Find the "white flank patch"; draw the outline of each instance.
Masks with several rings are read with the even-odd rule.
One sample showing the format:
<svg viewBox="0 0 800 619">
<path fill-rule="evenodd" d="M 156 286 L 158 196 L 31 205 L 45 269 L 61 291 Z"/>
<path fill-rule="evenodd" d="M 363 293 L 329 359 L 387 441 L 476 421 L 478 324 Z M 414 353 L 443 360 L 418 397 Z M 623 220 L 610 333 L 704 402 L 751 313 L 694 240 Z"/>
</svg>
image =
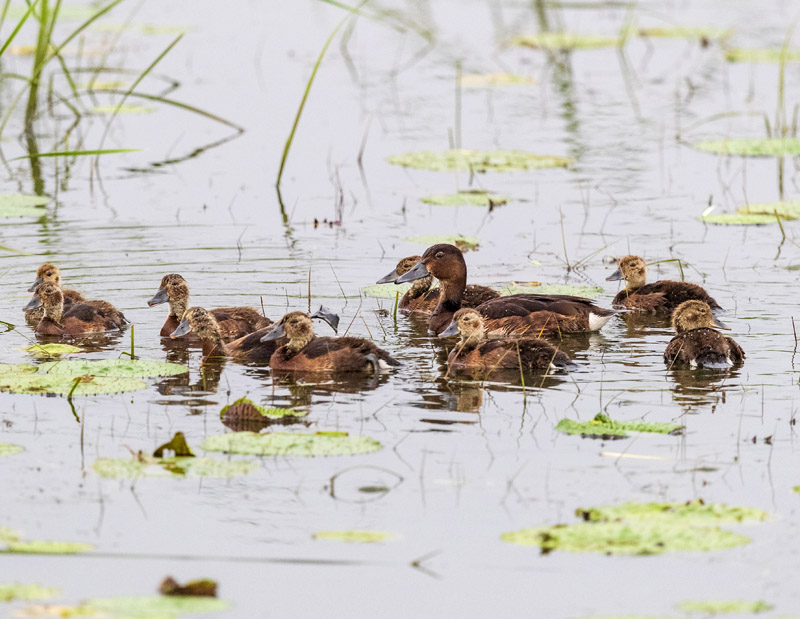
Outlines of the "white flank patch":
<svg viewBox="0 0 800 619">
<path fill-rule="evenodd" d="M 613 315 L 605 316 L 600 316 L 590 312 L 589 317 L 589 327 L 590 331 L 598 331 L 609 322 Z"/>
</svg>

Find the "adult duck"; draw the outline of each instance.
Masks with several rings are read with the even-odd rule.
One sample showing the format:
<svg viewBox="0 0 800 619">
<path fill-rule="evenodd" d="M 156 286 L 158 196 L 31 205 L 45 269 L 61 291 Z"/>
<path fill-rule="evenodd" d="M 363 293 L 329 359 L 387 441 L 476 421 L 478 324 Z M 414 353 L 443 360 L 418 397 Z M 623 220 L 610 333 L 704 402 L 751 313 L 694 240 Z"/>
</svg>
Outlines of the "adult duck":
<svg viewBox="0 0 800 619">
<path fill-rule="evenodd" d="M 474 308 L 484 317 L 487 334 L 491 336 L 528 334 L 537 336 L 542 333 L 557 334 L 596 331 L 603 327 L 617 312 L 596 306 L 592 300 L 574 296 L 560 295 L 515 294 L 489 300 Z M 429 321 L 429 333 L 439 335 L 449 326 L 455 313 L 462 307 L 462 301 L 467 279 L 467 267 L 461 250 L 451 244 L 438 244 L 428 248 L 414 267 L 396 280 L 398 284 L 408 282 L 432 275 L 440 281 L 439 299 Z"/>
<path fill-rule="evenodd" d="M 677 334 L 668 344 L 664 354 L 664 361 L 670 365 L 687 365 L 692 368 L 724 369 L 743 362 L 745 354 L 740 345 L 731 338 L 720 333 L 716 328 L 729 329 L 723 323 L 714 317 L 711 307 L 703 301 L 689 300 L 676 307 L 672 317 L 672 324 Z"/>
<path fill-rule="evenodd" d="M 613 307 L 656 313 L 672 312 L 681 304 L 690 300 L 698 300 L 706 303 L 715 311 L 722 310 L 721 306 L 700 286 L 694 283 L 664 280 L 646 284 L 647 266 L 643 258 L 631 255 L 622 257 L 619 261 L 617 270 L 607 277 L 606 281 L 617 281 L 622 280 L 626 282 L 625 288 L 616 295 L 612 303 Z"/>
</svg>

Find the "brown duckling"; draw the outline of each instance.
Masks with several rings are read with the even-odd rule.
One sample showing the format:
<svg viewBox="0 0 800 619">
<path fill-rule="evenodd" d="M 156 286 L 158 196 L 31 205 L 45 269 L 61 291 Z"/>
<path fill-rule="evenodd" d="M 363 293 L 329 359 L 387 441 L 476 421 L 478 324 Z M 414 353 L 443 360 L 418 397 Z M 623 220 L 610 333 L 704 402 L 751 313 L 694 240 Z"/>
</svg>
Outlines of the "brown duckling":
<svg viewBox="0 0 800 619">
<path fill-rule="evenodd" d="M 430 314 L 435 308 L 438 303 L 440 293 L 439 288 L 432 288 L 434 277 L 429 274 L 413 282 L 412 287 L 404 294 L 399 303 L 399 309 L 405 313 L 417 313 Z M 501 296 L 498 292 L 487 287 L 475 285 L 467 285 L 462 296 L 462 307 L 476 307 L 486 301 Z M 393 271 L 376 282 L 378 284 L 395 283 L 398 278 L 413 268 L 420 260 L 422 256 L 410 256 L 401 260 Z"/>
<path fill-rule="evenodd" d="M 663 280 L 646 285 L 647 266 L 645 260 L 638 256 L 629 255 L 620 259 L 617 270 L 606 278 L 606 282 L 622 280 L 626 281 L 626 287 L 616 295 L 612 303 L 613 307 L 617 307 L 654 313 L 671 312 L 677 308 L 683 302 L 691 300 L 698 300 L 706 303 L 715 311 L 722 310 L 721 306 L 699 285 L 686 282 Z"/>
<path fill-rule="evenodd" d="M 267 342 L 284 337 L 288 338 L 288 342 L 276 350 L 269 363 L 273 370 L 312 372 L 359 372 L 369 370 L 377 372 L 401 365 L 398 361 L 367 339 L 352 337 L 316 337 L 314 331 L 311 318 L 322 318 L 335 330 L 338 325 L 338 316 L 321 307 L 313 316 L 302 312 L 291 312 L 282 317 L 261 339 Z"/>
<path fill-rule="evenodd" d="M 278 341 L 261 342 L 261 338 L 271 327 L 267 326 L 229 342 L 224 341 L 221 328 L 213 312 L 199 307 L 194 307 L 186 310 L 173 332 L 169 335 L 171 339 L 193 334 L 202 342 L 202 352 L 204 360 L 210 357 L 230 357 L 238 361 L 245 361 L 263 363 L 269 363 L 270 358 L 275 351 L 282 343 Z"/>
<path fill-rule="evenodd" d="M 52 283 L 42 283 L 37 287 L 33 297 L 25 309 L 34 309 L 42 306 L 44 315 L 35 328 L 35 332 L 40 335 L 75 335 L 104 332 L 121 329 L 128 322 L 120 311 L 112 305 L 104 301 L 95 301 L 75 302 L 68 308 L 64 308 L 64 297 L 60 288 Z"/>
<path fill-rule="evenodd" d="M 52 283 L 61 288 L 61 276 L 60 269 L 55 265 L 51 263 L 44 263 L 38 268 L 34 282 L 28 290 L 28 292 L 34 292 L 39 285 L 46 282 Z M 64 299 L 64 307 L 66 309 L 75 302 L 86 301 L 85 297 L 79 292 L 74 290 L 60 288 Z M 36 308 L 24 310 L 26 322 L 31 325 L 37 325 L 44 316 L 44 308 L 40 306 Z"/>
<path fill-rule="evenodd" d="M 483 316 L 476 309 L 464 308 L 456 312 L 450 325 L 438 337 L 447 337 L 460 334 L 461 340 L 450 352 L 448 358 L 448 366 L 453 369 L 465 369 L 478 368 L 484 370 L 511 369 L 520 369 L 520 361 L 523 370 L 564 369 L 572 364 L 568 356 L 543 340 L 534 338 L 514 338 L 488 339 Z"/>
<path fill-rule="evenodd" d="M 691 300 L 678 305 L 672 316 L 672 324 L 677 334 L 669 343 L 664 354 L 664 361 L 671 365 L 688 365 L 693 368 L 701 367 L 716 369 L 724 369 L 742 362 L 745 357 L 744 351 L 733 339 L 718 332 L 715 328 L 729 329 L 728 327 L 714 317 L 711 307 L 703 301 Z"/>
<path fill-rule="evenodd" d="M 189 298 L 189 288 L 185 279 L 180 274 L 168 274 L 163 277 L 158 291 L 148 302 L 149 307 L 168 302 L 170 309 L 169 314 L 160 332 L 161 337 L 170 336 L 177 328 L 187 310 Z M 271 320 L 261 315 L 256 309 L 249 307 L 230 307 L 210 310 L 216 321 L 223 341 L 231 342 L 272 324 Z"/>
<path fill-rule="evenodd" d="M 487 334 L 491 336 L 527 333 L 531 335 L 596 331 L 602 327 L 618 312 L 598 307 L 589 299 L 565 295 L 516 294 L 488 300 L 475 308 L 484 317 Z M 461 310 L 467 275 L 467 268 L 461 250 L 451 244 L 438 244 L 428 248 L 419 261 L 412 269 L 397 279 L 397 283 L 414 281 L 431 274 L 441 282 L 439 299 L 429 321 L 429 333 L 439 335 L 449 326 L 456 311 Z"/>
</svg>

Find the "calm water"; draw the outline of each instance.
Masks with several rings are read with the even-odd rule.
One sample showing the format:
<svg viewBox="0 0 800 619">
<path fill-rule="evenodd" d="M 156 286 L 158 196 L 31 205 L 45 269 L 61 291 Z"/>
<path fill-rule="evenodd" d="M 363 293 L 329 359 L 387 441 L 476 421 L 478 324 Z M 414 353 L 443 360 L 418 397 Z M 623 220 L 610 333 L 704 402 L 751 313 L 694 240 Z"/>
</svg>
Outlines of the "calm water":
<svg viewBox="0 0 800 619">
<path fill-rule="evenodd" d="M 687 144 L 708 137 L 763 135 L 763 118 L 753 115 L 699 122 L 724 112 L 763 112 L 775 118 L 778 66 L 726 63 L 721 46 L 677 39 L 631 40 L 625 48 L 549 54 L 502 45 L 512 36 L 545 28 L 616 34 L 628 18 L 624 7 L 591 3 L 556 5 L 485 1 L 375 2 L 384 19 L 361 18 L 332 45 L 309 98 L 283 180 L 283 214 L 273 186 L 280 155 L 307 77 L 325 39 L 345 13 L 329 4 L 307 0 L 289 3 L 242 2 L 222 13 L 215 2 L 144 3 L 131 23 L 187 27 L 187 34 L 156 70 L 181 81 L 171 96 L 244 126 L 244 134 L 185 160 L 161 165 L 235 134 L 231 129 L 173 107 L 117 118 L 105 147 L 143 149 L 139 153 L 103 157 L 98 174 L 87 157 L 68 171 L 43 163 L 44 191 L 58 197 L 41 221 L 4 220 L 1 242 L 27 254 L 2 254 L 1 319 L 19 324 L 36 267 L 47 259 L 61 265 L 66 286 L 115 302 L 135 324 L 138 355 L 189 363 L 191 373 L 130 395 L 80 398 L 78 412 L 85 417 L 83 437 L 65 399 L 0 394 L 0 441 L 21 444 L 27 451 L 1 462 L 0 524 L 24 530 L 28 538 L 91 542 L 97 551 L 78 557 L 0 556 L 0 580 L 62 586 L 67 602 L 95 596 L 153 593 L 163 576 L 215 578 L 233 607 L 226 617 L 302 617 L 329 614 L 332 604 L 353 616 L 519 616 L 563 619 L 601 615 L 679 615 L 673 605 L 687 599 L 764 599 L 776 605 L 775 616 L 800 612 L 800 595 L 786 577 L 798 568 L 795 425 L 798 391 L 792 320 L 799 251 L 792 222 L 782 245 L 779 227 L 713 227 L 696 219 L 712 200 L 718 211 L 797 195 L 797 162 L 719 157 L 693 151 Z M 361 289 L 391 270 L 398 259 L 425 250 L 406 238 L 441 233 L 478 236 L 481 249 L 467 254 L 470 282 L 494 285 L 531 281 L 603 285 L 606 306 L 618 288 L 604 281 L 614 257 L 633 252 L 652 260 L 681 258 L 689 280 L 701 282 L 728 311 L 725 318 L 748 355 L 744 367 L 725 376 L 666 371 L 661 356 L 671 333 L 665 325 L 616 319 L 601 333 L 564 342 L 581 369 L 528 386 L 446 377 L 441 342 L 432 342 L 419 322 L 377 314 L 392 303 L 359 296 Z M 185 354 L 157 337 L 167 307 L 147 308 L 163 273 L 183 273 L 192 288 L 193 305 L 261 305 L 272 318 L 307 306 L 309 271 L 313 306 L 321 302 L 340 312 L 349 333 L 372 338 L 406 364 L 388 378 L 317 384 L 272 383 L 268 369 L 229 362 L 202 382 L 197 349 Z M 105 480 L 90 469 L 96 457 L 128 457 L 128 449 L 150 451 L 181 430 L 193 446 L 224 429 L 219 408 L 244 395 L 268 405 L 305 407 L 311 430 L 338 430 L 371 436 L 385 445 L 378 454 L 320 459 L 265 459 L 259 472 L 228 480 Z M 740 527 L 754 543 L 721 552 L 628 558 L 552 553 L 501 543 L 501 532 L 573 520 L 575 507 L 631 501 L 681 501 L 696 499 L 757 507 L 775 515 L 767 524 Z M 465 73 L 514 72 L 535 78 L 535 86 L 463 90 L 460 133 L 464 148 L 512 148 L 575 158 L 573 169 L 478 176 L 473 183 L 514 199 L 498 209 L 430 207 L 419 198 L 470 186 L 470 175 L 408 171 L 385 162 L 390 154 L 422 149 L 445 150 L 455 125 L 454 85 L 458 61 Z M 640 2 L 633 13 L 639 25 L 726 25 L 735 29 L 730 46 L 779 47 L 798 7 L 793 3 L 715 2 Z M 603 409 L 614 418 L 684 423 L 685 436 L 644 436 L 608 443 L 561 435 L 553 429 L 561 417 L 588 420 Z M 123 37 L 106 64 L 142 70 L 167 46 L 174 34 L 146 35 L 134 30 Z M 312 533 L 333 528 L 393 531 L 398 539 L 374 546 L 315 541 Z M 56 107 L 39 124 L 39 149 L 49 150 L 71 121 L 67 109 Z M 3 191 L 34 190 L 29 163 L 9 161 Z M 26 327 L 3 335 L 2 362 L 26 362 Z M 104 116 L 83 121 L 73 139 L 95 149 L 104 130 Z M 800 70 L 788 65 L 786 101 L 790 111 L 800 92 Z M 101 52 L 117 35 L 91 30 L 84 48 Z M 115 357 L 128 346 L 127 334 L 96 353 L 88 358 Z M 12 56 L 2 70 L 27 73 L 30 59 Z M 680 278 L 674 262 L 652 268 L 652 277 Z M 3 142 L 5 159 L 25 154 L 20 140 Z M 135 6 L 122 5 L 105 23 L 122 24 Z M 19 85 L 6 79 L 0 97 L 8 103 Z M 159 93 L 165 84 L 149 77 L 139 89 Z M 393 487 L 385 495 L 359 492 L 370 484 Z M 356 163 L 364 142 L 363 171 Z"/>
</svg>

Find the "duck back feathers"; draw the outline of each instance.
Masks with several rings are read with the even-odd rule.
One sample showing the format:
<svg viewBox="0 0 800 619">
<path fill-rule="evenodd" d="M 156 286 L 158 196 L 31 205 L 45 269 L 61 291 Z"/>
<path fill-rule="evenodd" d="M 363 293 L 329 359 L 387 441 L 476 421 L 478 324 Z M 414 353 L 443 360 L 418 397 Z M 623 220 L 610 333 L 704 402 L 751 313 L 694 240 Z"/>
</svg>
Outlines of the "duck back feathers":
<svg viewBox="0 0 800 619">
<path fill-rule="evenodd" d="M 703 327 L 682 332 L 673 338 L 669 343 L 664 354 L 665 362 L 671 365 L 688 365 L 692 367 L 700 367 L 716 369 L 723 369 L 742 363 L 746 356 L 740 345 L 731 338 L 726 336 L 712 328 Z"/>
<path fill-rule="evenodd" d="M 707 292 L 703 287 L 693 283 L 666 280 L 662 280 L 636 288 L 628 288 L 621 291 L 615 296 L 612 306 L 634 310 L 647 311 L 655 313 L 666 312 L 671 312 L 685 301 L 696 300 L 706 302 L 714 311 L 723 309 Z"/>
<path fill-rule="evenodd" d="M 270 364 L 273 369 L 279 370 L 337 372 L 358 372 L 372 369 L 382 369 L 390 367 L 398 367 L 400 363 L 369 340 L 353 337 L 315 337 L 300 350 L 294 351 L 287 346 L 282 346 L 272 356 Z M 380 367 L 374 368 L 376 362 Z"/>
</svg>

